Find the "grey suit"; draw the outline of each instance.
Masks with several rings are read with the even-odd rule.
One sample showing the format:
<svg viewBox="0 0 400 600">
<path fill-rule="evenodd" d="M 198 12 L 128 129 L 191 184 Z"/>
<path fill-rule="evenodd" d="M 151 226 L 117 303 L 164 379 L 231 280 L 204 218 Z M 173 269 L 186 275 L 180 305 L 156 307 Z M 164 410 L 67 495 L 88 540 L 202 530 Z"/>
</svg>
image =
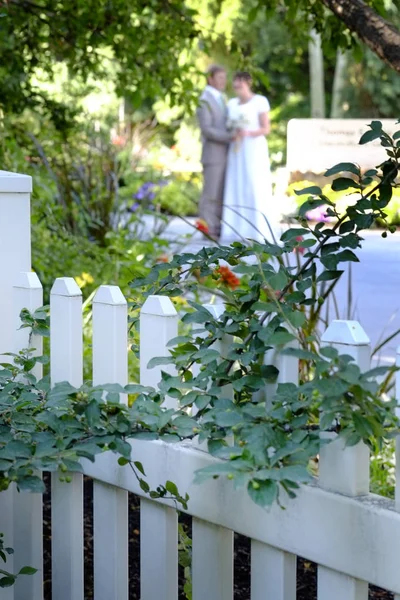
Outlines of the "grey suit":
<svg viewBox="0 0 400 600">
<path fill-rule="evenodd" d="M 226 127 L 227 111 L 214 95 L 205 89 L 200 99 L 200 103 L 197 113 L 198 120 L 202 136 L 202 155 L 201 159 L 203 166 L 203 190 L 199 205 L 199 214 L 208 224 L 211 235 L 215 236 L 219 235 L 222 212 L 225 175 L 228 149 L 231 136 Z"/>
</svg>

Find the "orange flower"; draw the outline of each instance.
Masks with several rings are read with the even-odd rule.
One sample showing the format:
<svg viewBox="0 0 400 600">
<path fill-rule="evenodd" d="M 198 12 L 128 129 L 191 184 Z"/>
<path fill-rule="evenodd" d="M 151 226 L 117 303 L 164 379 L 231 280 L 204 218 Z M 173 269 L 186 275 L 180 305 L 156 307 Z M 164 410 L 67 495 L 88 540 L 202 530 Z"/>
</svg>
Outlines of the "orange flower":
<svg viewBox="0 0 400 600">
<path fill-rule="evenodd" d="M 162 255 L 156 258 L 156 262 L 159 263 L 168 263 L 169 261 L 169 259 L 167 255 L 165 254 Z"/>
<path fill-rule="evenodd" d="M 304 241 L 304 238 L 301 236 L 299 236 L 295 238 L 296 242 L 300 243 L 299 244 L 294 250 L 296 252 L 302 254 L 304 254 L 305 249 L 304 246 L 299 245 Z"/>
<path fill-rule="evenodd" d="M 207 223 L 202 219 L 198 219 L 195 223 L 195 226 L 197 230 L 203 233 L 208 234 L 209 232 L 209 228 Z"/>
<path fill-rule="evenodd" d="M 233 290 L 237 288 L 240 284 L 240 280 L 236 276 L 227 266 L 220 266 L 214 271 L 219 277 L 221 283 L 226 285 Z"/>
</svg>

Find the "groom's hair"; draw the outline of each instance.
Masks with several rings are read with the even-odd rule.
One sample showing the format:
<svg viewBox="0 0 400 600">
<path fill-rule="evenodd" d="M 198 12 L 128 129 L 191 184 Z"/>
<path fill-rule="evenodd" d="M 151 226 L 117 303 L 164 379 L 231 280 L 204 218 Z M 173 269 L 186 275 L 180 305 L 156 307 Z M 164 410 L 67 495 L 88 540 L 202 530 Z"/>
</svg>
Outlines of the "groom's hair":
<svg viewBox="0 0 400 600">
<path fill-rule="evenodd" d="M 234 80 L 238 80 L 246 82 L 250 87 L 252 83 L 252 79 L 251 74 L 245 71 L 237 71 L 234 76 Z"/>
<path fill-rule="evenodd" d="M 212 64 L 207 70 L 207 78 L 208 80 L 213 78 L 216 74 L 223 72 L 224 74 L 226 71 L 226 70 L 223 66 L 215 64 Z"/>
</svg>

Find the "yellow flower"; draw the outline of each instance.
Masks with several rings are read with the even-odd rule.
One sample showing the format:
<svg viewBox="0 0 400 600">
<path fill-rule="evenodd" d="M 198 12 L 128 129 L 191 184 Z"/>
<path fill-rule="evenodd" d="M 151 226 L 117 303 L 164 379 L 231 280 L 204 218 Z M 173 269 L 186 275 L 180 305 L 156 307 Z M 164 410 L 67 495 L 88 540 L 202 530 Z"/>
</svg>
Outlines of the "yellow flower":
<svg viewBox="0 0 400 600">
<path fill-rule="evenodd" d="M 178 306 L 187 306 L 187 304 L 188 304 L 186 299 L 182 297 L 172 297 L 171 299 L 173 303 L 177 305 Z"/>
<path fill-rule="evenodd" d="M 75 277 L 76 282 L 81 289 L 87 285 L 88 284 L 90 284 L 94 282 L 94 278 L 88 273 L 83 272 L 80 276 Z"/>
</svg>

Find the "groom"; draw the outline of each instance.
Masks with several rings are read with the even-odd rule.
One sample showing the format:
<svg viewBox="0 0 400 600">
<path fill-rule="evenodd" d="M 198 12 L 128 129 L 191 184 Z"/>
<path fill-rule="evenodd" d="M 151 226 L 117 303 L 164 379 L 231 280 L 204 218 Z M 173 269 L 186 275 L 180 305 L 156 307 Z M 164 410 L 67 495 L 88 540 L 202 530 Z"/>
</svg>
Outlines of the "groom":
<svg viewBox="0 0 400 600">
<path fill-rule="evenodd" d="M 207 80 L 208 84 L 201 96 L 197 115 L 202 137 L 202 155 L 201 160 L 203 167 L 203 190 L 199 205 L 199 216 L 208 223 L 210 237 L 218 238 L 220 233 L 224 190 L 224 183 L 228 149 L 232 136 L 228 131 L 226 126 L 227 116 L 227 110 L 223 93 L 226 87 L 227 79 L 226 71 L 222 66 L 214 65 L 208 69 Z"/>
</svg>

